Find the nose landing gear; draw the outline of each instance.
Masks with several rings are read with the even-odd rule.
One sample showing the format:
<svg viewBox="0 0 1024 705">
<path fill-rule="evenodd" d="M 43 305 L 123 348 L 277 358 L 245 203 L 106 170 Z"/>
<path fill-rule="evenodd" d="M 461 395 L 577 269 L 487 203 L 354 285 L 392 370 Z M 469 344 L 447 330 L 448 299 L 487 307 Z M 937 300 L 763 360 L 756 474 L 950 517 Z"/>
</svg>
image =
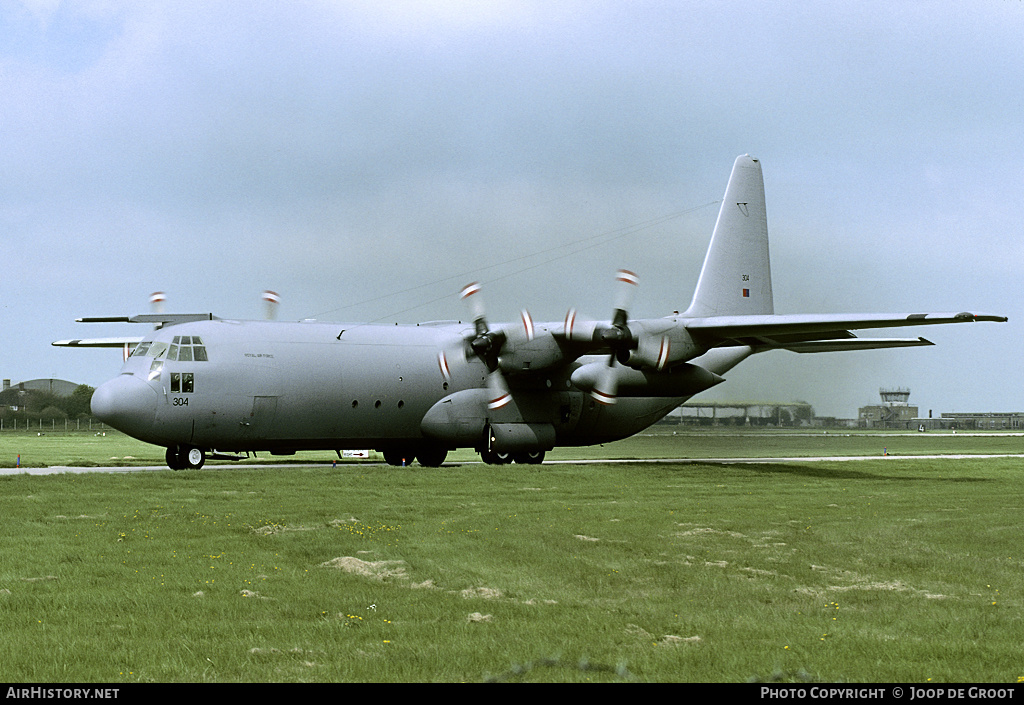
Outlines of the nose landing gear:
<svg viewBox="0 0 1024 705">
<path fill-rule="evenodd" d="M 165 456 L 167 465 L 173 470 L 194 469 L 198 469 L 202 467 L 206 458 L 205 454 L 201 449 L 189 446 L 172 446 L 167 448 Z"/>
</svg>

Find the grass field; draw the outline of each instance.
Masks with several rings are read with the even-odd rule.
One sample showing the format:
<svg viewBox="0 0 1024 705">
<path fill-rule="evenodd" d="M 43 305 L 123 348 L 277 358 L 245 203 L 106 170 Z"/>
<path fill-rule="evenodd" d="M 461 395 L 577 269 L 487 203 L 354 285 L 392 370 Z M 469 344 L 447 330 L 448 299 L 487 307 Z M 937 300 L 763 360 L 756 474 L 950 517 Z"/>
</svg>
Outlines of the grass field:
<svg viewBox="0 0 1024 705">
<path fill-rule="evenodd" d="M 875 682 L 1017 682 L 1024 670 L 1019 651 L 1024 603 L 1021 458 L 960 460 L 881 457 L 883 447 L 896 454 L 1020 452 L 1024 438 L 925 435 L 851 437 L 830 447 L 838 455 L 857 455 L 852 449 L 880 457 L 859 461 L 768 464 L 634 463 L 494 467 L 456 462 L 439 469 L 329 463 L 332 455 L 318 455 L 324 467 L 252 468 L 231 465 L 197 471 L 0 476 L 5 541 L 0 545 L 0 608 L 6 637 L 0 643 L 3 680 L 39 682 L 514 681 L 744 681 L 756 678 Z M 608 445 L 606 458 L 701 448 L 714 457 L 828 454 L 815 444 L 834 444 L 837 438 L 716 435 L 680 438 L 669 433 Z M 48 454 L 106 464 L 114 456 L 161 463 L 161 452 L 123 438 L 0 437 L 6 456 L 24 442 L 26 460 Z"/>
</svg>

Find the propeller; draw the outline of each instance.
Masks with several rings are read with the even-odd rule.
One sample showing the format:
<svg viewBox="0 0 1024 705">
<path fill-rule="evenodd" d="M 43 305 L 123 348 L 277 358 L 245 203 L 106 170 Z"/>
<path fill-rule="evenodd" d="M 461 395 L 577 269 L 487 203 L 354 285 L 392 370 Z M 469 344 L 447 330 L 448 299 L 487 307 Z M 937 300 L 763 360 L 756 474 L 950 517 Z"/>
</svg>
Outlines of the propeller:
<svg viewBox="0 0 1024 705">
<path fill-rule="evenodd" d="M 467 341 L 469 347 L 476 356 L 483 361 L 488 371 L 486 382 L 489 391 L 487 407 L 492 411 L 507 405 L 512 399 L 507 382 L 500 367 L 500 357 L 503 349 L 507 344 L 532 341 L 535 334 L 534 324 L 531 315 L 525 309 L 521 311 L 521 325 L 507 329 L 491 330 L 487 323 L 481 293 L 482 287 L 478 282 L 472 282 L 461 289 L 460 296 L 469 308 L 474 324 L 474 333 Z M 442 352 L 438 357 L 442 373 L 448 380 L 447 362 Z"/>
<path fill-rule="evenodd" d="M 264 290 L 262 294 L 262 300 L 264 303 L 264 316 L 266 320 L 276 320 L 277 310 L 281 302 L 281 296 L 272 290 Z"/>
<path fill-rule="evenodd" d="M 505 341 L 505 335 L 500 331 L 491 331 L 486 321 L 483 302 L 480 295 L 481 287 L 478 282 L 472 282 L 461 289 L 460 296 L 469 308 L 474 322 L 475 330 L 473 335 L 469 340 L 469 346 L 473 353 L 483 361 L 488 371 L 486 382 L 489 391 L 487 407 L 491 410 L 495 410 L 504 406 L 511 401 L 511 395 L 498 363 L 501 348 Z"/>
<path fill-rule="evenodd" d="M 610 326 L 580 319 L 575 309 L 570 309 L 565 320 L 565 334 L 570 340 L 598 342 L 608 346 L 611 350 L 606 364 L 602 369 L 590 395 L 599 403 L 609 405 L 616 403 L 617 397 L 617 375 L 614 369 L 617 359 L 626 355 L 637 343 L 627 324 L 628 318 L 628 311 L 639 283 L 639 278 L 635 273 L 624 269 L 616 271 L 615 283 L 616 287 L 612 320 Z"/>
<path fill-rule="evenodd" d="M 149 302 L 152 314 L 160 314 L 164 312 L 164 305 L 166 301 L 166 294 L 161 291 L 153 292 L 149 297 Z"/>
<path fill-rule="evenodd" d="M 280 295 L 276 292 L 269 290 L 264 290 L 261 296 L 264 306 L 264 318 L 267 320 L 275 320 L 277 315 L 277 311 L 281 301 Z M 159 291 L 150 294 L 149 299 L 150 308 L 152 314 L 163 314 L 165 305 L 167 298 L 165 292 Z"/>
<path fill-rule="evenodd" d="M 614 369 L 617 358 L 633 344 L 633 337 L 627 325 L 629 308 L 632 302 L 639 283 L 638 275 L 628 270 L 620 269 L 616 274 L 615 283 L 616 291 L 613 316 L 611 326 L 600 331 L 600 339 L 608 344 L 611 350 L 607 363 L 599 377 L 595 386 L 590 395 L 601 404 L 612 405 L 617 401 L 617 376 Z"/>
</svg>

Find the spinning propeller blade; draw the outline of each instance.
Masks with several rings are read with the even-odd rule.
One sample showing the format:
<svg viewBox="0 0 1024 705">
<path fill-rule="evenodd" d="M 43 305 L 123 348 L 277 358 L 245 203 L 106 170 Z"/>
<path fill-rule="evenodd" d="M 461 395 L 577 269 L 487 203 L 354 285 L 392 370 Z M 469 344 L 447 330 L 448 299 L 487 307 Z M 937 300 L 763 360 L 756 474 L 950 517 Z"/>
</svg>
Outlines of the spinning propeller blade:
<svg viewBox="0 0 1024 705">
<path fill-rule="evenodd" d="M 262 294 L 262 300 L 264 303 L 264 316 L 266 320 L 276 320 L 277 310 L 281 301 L 280 295 L 273 291 L 269 290 L 265 290 Z"/>
<path fill-rule="evenodd" d="M 616 292 L 613 316 L 611 327 L 599 328 L 600 339 L 607 343 L 611 349 L 608 361 L 590 395 L 599 403 L 607 405 L 615 404 L 617 399 L 617 376 L 614 368 L 619 355 L 634 345 L 633 337 L 627 325 L 629 308 L 632 302 L 639 283 L 638 275 L 628 270 L 622 269 L 617 271 L 615 280 Z"/>
<path fill-rule="evenodd" d="M 151 294 L 149 298 L 149 302 L 152 313 L 159 314 L 164 312 L 164 305 L 166 301 L 166 293 L 159 291 Z"/>
<path fill-rule="evenodd" d="M 474 323 L 475 331 L 467 341 L 469 347 L 476 356 L 483 361 L 487 369 L 486 385 L 489 392 L 487 406 L 489 410 L 496 410 L 508 404 L 512 399 L 508 385 L 499 365 L 499 358 L 503 347 L 508 341 L 510 335 L 515 338 L 533 339 L 534 329 L 532 318 L 524 309 L 521 314 L 522 328 L 517 327 L 508 331 L 498 330 L 492 331 L 487 324 L 481 292 L 482 288 L 477 281 L 464 286 L 459 295 L 469 308 Z M 440 361 L 443 375 L 446 364 L 442 354 Z"/>
</svg>

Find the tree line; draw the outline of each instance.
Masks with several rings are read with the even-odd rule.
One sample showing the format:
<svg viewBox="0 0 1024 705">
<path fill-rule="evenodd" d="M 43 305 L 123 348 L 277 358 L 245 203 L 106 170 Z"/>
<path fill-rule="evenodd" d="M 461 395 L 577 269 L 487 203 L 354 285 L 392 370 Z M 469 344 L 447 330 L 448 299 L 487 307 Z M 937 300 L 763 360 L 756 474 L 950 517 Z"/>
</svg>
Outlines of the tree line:
<svg viewBox="0 0 1024 705">
<path fill-rule="evenodd" d="M 81 384 L 68 397 L 41 390 L 24 390 L 14 387 L 0 392 L 0 418 L 18 420 L 43 420 L 48 421 L 55 420 L 87 418 L 91 416 L 90 401 L 95 389 L 89 385 Z"/>
</svg>

